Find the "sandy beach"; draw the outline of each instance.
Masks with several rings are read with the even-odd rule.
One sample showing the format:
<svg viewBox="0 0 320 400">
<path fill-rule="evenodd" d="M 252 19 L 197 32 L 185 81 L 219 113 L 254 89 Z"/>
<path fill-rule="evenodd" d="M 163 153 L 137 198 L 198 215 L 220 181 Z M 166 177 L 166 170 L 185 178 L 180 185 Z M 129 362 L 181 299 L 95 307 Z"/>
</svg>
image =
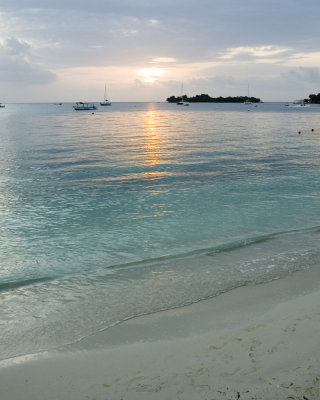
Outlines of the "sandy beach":
<svg viewBox="0 0 320 400">
<path fill-rule="evenodd" d="M 5 400 L 46 400 L 61 399 L 78 400 L 82 399 L 103 400 L 180 399 L 184 400 L 207 399 L 261 399 L 265 400 L 286 399 L 316 400 L 320 398 L 320 300 L 319 267 L 312 270 L 296 273 L 286 278 L 261 285 L 239 288 L 209 300 L 186 307 L 135 318 L 52 354 L 31 355 L 0 362 L 0 399 Z"/>
</svg>

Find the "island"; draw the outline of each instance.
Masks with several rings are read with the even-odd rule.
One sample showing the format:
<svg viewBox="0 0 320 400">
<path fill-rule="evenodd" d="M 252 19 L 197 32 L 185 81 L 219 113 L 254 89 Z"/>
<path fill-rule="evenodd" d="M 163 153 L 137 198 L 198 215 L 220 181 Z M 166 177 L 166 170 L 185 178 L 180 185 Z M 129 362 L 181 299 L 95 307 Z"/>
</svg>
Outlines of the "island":
<svg viewBox="0 0 320 400">
<path fill-rule="evenodd" d="M 190 103 L 202 102 L 211 103 L 243 103 L 248 102 L 255 103 L 259 103 L 262 101 L 258 98 L 245 96 L 241 96 L 231 97 L 232 96 L 224 97 L 218 97 L 214 98 L 210 96 L 207 94 L 200 94 L 202 95 L 198 95 L 191 97 L 189 97 L 185 95 L 176 97 L 172 96 L 166 99 L 167 102 L 172 103 L 177 103 L 182 100 L 182 101 Z"/>
<path fill-rule="evenodd" d="M 312 104 L 320 104 L 320 93 L 316 94 L 318 95 L 314 94 L 310 94 L 309 97 L 309 99 L 304 99 L 305 103 Z"/>
</svg>

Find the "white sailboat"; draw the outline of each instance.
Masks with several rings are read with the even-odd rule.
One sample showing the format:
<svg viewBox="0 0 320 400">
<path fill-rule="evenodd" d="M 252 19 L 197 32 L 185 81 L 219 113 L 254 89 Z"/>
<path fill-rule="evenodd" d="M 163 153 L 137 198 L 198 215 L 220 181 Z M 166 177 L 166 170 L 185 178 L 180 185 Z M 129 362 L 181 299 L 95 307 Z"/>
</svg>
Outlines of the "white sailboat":
<svg viewBox="0 0 320 400">
<path fill-rule="evenodd" d="M 245 100 L 244 104 L 252 104 L 252 102 L 250 100 L 250 95 L 249 91 L 250 93 L 249 87 L 249 83 L 248 86 L 248 93 L 247 100 Z"/>
<path fill-rule="evenodd" d="M 189 103 L 184 101 L 183 88 L 183 82 L 181 85 L 181 101 L 178 101 L 176 104 L 178 105 L 189 106 Z"/>
<path fill-rule="evenodd" d="M 101 104 L 99 105 L 104 106 L 111 106 L 111 102 L 109 102 L 109 100 L 107 98 L 106 86 L 105 84 L 104 97 L 104 101 L 99 103 Z"/>
</svg>

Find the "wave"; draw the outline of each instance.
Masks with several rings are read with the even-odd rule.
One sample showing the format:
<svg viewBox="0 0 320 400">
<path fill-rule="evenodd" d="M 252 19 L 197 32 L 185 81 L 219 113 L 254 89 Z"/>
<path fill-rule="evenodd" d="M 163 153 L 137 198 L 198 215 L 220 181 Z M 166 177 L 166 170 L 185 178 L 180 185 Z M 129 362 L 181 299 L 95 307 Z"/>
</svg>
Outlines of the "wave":
<svg viewBox="0 0 320 400">
<path fill-rule="evenodd" d="M 35 278 L 19 280 L 15 281 L 9 281 L 2 283 L 0 283 L 0 292 L 1 292 L 18 289 L 24 287 L 39 283 L 47 282 L 51 281 L 55 278 L 53 277 L 38 277 L 40 278 Z"/>
<path fill-rule="evenodd" d="M 296 234 L 313 233 L 320 233 L 320 226 L 314 226 L 314 227 L 286 230 L 288 231 L 282 231 L 254 236 L 247 237 L 217 244 L 211 247 L 207 247 L 193 250 L 181 253 L 164 255 L 126 263 L 112 265 L 107 267 L 109 269 L 114 269 L 130 267 L 149 264 L 154 264 L 165 261 L 179 259 L 187 258 L 199 255 L 213 256 L 218 253 L 226 253 L 250 246 L 274 240 L 278 238 Z"/>
<path fill-rule="evenodd" d="M 132 263 L 117 265 L 94 272 L 55 277 L 43 277 L 3 283 L 0 290 L 8 290 L 16 289 L 16 296 L 2 296 L 6 322 L 3 327 L 0 337 L 10 337 L 11 345 L 5 345 L 1 351 L 6 359 L 17 354 L 27 354 L 59 348 L 68 344 L 74 344 L 108 328 L 135 317 L 184 306 L 215 297 L 239 287 L 255 285 L 283 278 L 295 272 L 309 269 L 318 264 L 320 255 L 319 240 L 320 226 L 247 237 L 179 254 L 146 259 Z M 20 290 L 23 285 L 28 287 Z"/>
<path fill-rule="evenodd" d="M 169 262 L 181 261 L 198 257 L 212 257 L 222 253 L 228 253 L 242 249 L 248 248 L 255 245 L 270 242 L 279 238 L 299 234 L 320 234 L 320 226 L 315 226 L 313 227 L 283 231 L 260 235 L 246 237 L 216 244 L 213 246 L 195 249 L 189 251 L 173 254 L 169 254 L 137 260 L 130 262 L 109 265 L 105 266 L 97 273 L 97 271 L 93 271 L 84 273 L 79 272 L 75 273 L 66 272 L 65 274 L 48 276 L 43 276 L 26 279 L 20 279 L 0 283 L 0 292 L 3 292 L 13 290 L 40 283 L 44 283 L 59 279 L 68 279 L 83 276 L 81 277 L 95 275 L 96 273 L 100 276 L 122 270 L 134 268 L 153 266 L 165 262 Z"/>
</svg>

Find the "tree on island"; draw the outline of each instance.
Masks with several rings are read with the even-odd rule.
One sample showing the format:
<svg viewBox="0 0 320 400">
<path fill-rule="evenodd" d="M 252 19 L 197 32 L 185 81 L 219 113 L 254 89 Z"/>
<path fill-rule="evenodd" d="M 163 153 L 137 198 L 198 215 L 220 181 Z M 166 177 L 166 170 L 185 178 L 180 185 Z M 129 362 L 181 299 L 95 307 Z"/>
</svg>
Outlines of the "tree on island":
<svg viewBox="0 0 320 400">
<path fill-rule="evenodd" d="M 316 94 L 318 95 L 314 94 L 310 94 L 309 97 L 309 99 L 306 99 L 305 102 L 312 104 L 320 104 L 320 93 Z"/>
<path fill-rule="evenodd" d="M 172 103 L 176 103 L 182 100 L 191 103 L 201 102 L 212 103 L 243 103 L 247 101 L 254 103 L 258 103 L 262 101 L 258 98 L 245 96 L 241 96 L 231 97 L 232 96 L 224 97 L 220 97 L 222 96 L 215 98 L 211 97 L 207 94 L 200 94 L 202 95 L 198 95 L 191 97 L 189 97 L 185 95 L 177 97 L 173 96 L 170 97 L 166 99 L 167 102 Z"/>
</svg>

